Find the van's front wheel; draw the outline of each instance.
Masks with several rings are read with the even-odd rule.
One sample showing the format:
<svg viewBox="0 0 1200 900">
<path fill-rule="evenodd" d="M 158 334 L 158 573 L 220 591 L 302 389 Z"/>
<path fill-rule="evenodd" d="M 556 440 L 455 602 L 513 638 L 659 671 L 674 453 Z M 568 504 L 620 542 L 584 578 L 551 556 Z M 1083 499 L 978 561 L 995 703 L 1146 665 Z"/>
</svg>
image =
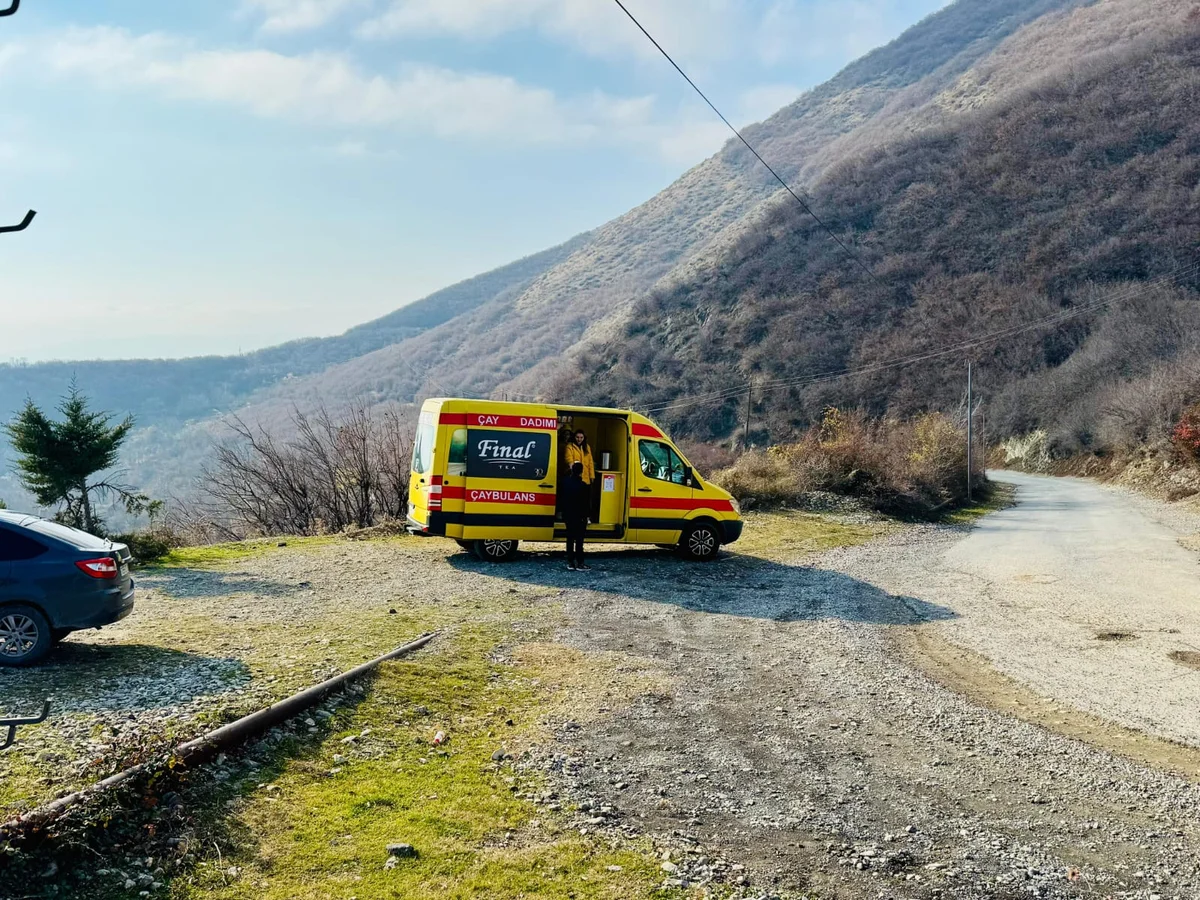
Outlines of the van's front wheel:
<svg viewBox="0 0 1200 900">
<path fill-rule="evenodd" d="M 519 542 L 514 540 L 477 540 L 474 544 L 474 551 L 478 558 L 485 561 L 498 563 L 510 561 L 516 556 Z"/>
<path fill-rule="evenodd" d="M 702 522 L 691 526 L 683 535 L 680 545 L 680 551 L 686 558 L 696 561 L 710 561 L 716 559 L 722 542 L 715 526 L 711 524 Z"/>
</svg>

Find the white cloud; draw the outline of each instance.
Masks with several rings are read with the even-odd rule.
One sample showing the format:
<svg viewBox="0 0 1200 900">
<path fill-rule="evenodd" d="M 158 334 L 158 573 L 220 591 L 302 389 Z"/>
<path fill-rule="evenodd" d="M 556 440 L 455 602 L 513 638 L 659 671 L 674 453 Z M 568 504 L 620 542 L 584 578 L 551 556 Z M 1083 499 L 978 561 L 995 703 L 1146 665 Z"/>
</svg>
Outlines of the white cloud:
<svg viewBox="0 0 1200 900">
<path fill-rule="evenodd" d="M 642 148 L 674 164 L 690 165 L 720 149 L 730 135 L 699 102 L 689 100 L 676 111 L 662 110 L 653 96 L 618 97 L 598 91 L 568 97 L 494 73 L 467 72 L 422 65 L 401 66 L 391 75 L 369 73 L 345 56 L 329 53 L 290 55 L 264 49 L 205 49 L 163 34 L 134 35 L 122 29 L 100 28 L 70 30 L 36 49 L 51 73 L 106 88 L 150 90 L 171 98 L 220 104 L 266 118 L 290 120 L 322 128 L 376 129 L 384 132 L 369 143 L 360 137 L 332 146 L 333 152 L 346 157 L 381 156 L 390 133 L 520 145 L 620 146 Z M 730 110 L 736 122 L 743 124 L 764 118 L 799 94 L 797 87 L 766 84 L 743 93 Z"/>
<path fill-rule="evenodd" d="M 601 58 L 638 57 L 650 60 L 658 53 L 615 4 L 604 0 L 393 0 L 382 14 L 364 23 L 358 31 L 363 37 L 377 39 L 419 36 L 448 35 L 475 40 L 487 40 L 513 31 L 534 30 Z M 726 57 L 738 51 L 733 35 L 744 28 L 742 5 L 732 0 L 627 0 L 629 9 L 650 32 L 666 40 L 666 49 L 684 62 L 706 62 Z"/>
<path fill-rule="evenodd" d="M 367 143 L 362 141 L 345 140 L 330 148 L 332 153 L 336 155 L 351 158 L 365 158 L 371 155 L 371 150 Z"/>
<path fill-rule="evenodd" d="M 135 36 L 116 28 L 75 29 L 50 44 L 44 53 L 52 71 L 88 79 L 110 87 L 136 86 L 156 89 L 171 96 L 231 105 L 264 117 L 289 119 L 321 125 L 390 127 L 448 138 L 500 139 L 519 144 L 560 143 L 590 141 L 647 124 L 653 116 L 652 97 L 618 98 L 598 92 L 563 100 L 549 89 L 521 84 L 511 77 L 488 73 L 464 72 L 428 66 L 405 66 L 392 76 L 367 73 L 343 56 L 325 53 L 288 55 L 266 50 L 202 50 L 161 34 Z"/>
<path fill-rule="evenodd" d="M 310 30 L 322 27 L 349 10 L 363 5 L 363 0 L 243 0 L 243 13 L 264 16 L 262 31 L 270 33 L 283 33 Z"/>
<path fill-rule="evenodd" d="M 7 43 L 0 46 L 0 71 L 4 70 L 17 61 L 25 52 L 26 48 L 22 45 L 14 43 Z"/>
</svg>

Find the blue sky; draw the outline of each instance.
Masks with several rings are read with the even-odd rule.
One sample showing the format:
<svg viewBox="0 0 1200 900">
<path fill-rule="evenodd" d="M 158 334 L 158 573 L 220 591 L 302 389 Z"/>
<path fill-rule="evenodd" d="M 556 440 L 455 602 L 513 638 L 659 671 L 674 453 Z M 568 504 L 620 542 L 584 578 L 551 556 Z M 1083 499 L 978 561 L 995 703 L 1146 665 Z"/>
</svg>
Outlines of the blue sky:
<svg viewBox="0 0 1200 900">
<path fill-rule="evenodd" d="M 24 234 L 0 236 L 0 360 L 190 355 L 244 351 L 302 336 L 335 334 L 447 285 L 560 242 L 630 209 L 720 148 L 728 135 L 609 0 L 129 0 L 25 0 L 18 14 L 0 21 L 0 220 L 16 222 L 31 207 L 40 215 Z M 738 124 L 759 120 L 944 4 L 945 0 L 627 0 L 630 7 Z"/>
</svg>

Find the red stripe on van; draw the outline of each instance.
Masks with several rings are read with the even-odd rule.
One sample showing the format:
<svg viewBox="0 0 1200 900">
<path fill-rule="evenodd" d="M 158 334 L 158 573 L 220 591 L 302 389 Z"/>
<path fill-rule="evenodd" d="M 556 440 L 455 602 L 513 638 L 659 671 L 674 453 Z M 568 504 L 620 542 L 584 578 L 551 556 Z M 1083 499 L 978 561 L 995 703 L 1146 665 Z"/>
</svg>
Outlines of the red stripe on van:
<svg viewBox="0 0 1200 900">
<path fill-rule="evenodd" d="M 463 426 L 467 425 L 467 414 L 463 413 L 444 413 L 439 416 L 438 424 L 444 426 Z"/>
<path fill-rule="evenodd" d="M 650 425 L 638 423 L 634 423 L 632 427 L 632 432 L 634 436 L 656 438 L 662 439 L 664 436 L 658 429 Z"/>
<path fill-rule="evenodd" d="M 630 501 L 631 508 L 636 509 L 680 510 L 690 511 L 697 509 L 708 509 L 718 512 L 733 512 L 733 505 L 729 500 L 672 498 L 632 497 Z"/>
<path fill-rule="evenodd" d="M 497 490 L 472 489 L 465 491 L 464 499 L 469 503 L 490 503 L 553 507 L 556 503 L 556 494 L 530 492 Z"/>
<path fill-rule="evenodd" d="M 554 506 L 556 502 L 556 494 L 507 490 L 467 489 L 463 487 L 444 486 L 442 496 L 443 500 L 454 500 L 475 503 L 494 503 L 541 506 Z"/>
</svg>

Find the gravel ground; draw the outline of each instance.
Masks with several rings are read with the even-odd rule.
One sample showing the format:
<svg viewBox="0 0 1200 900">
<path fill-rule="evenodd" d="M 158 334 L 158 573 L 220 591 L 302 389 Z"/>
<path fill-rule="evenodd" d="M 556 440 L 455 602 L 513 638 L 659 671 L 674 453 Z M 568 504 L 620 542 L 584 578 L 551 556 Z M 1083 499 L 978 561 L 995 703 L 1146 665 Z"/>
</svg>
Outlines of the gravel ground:
<svg viewBox="0 0 1200 900">
<path fill-rule="evenodd" d="M 593 573 L 566 573 L 560 554 L 537 548 L 509 566 L 488 566 L 442 542 L 342 543 L 239 562 L 218 572 L 165 573 L 147 590 L 137 616 L 116 629 L 83 639 L 73 652 L 135 657 L 128 646 L 155 647 L 152 638 L 203 610 L 211 638 L 198 626 L 171 644 L 178 668 L 152 666 L 118 703 L 103 701 L 104 691 L 59 683 L 78 715 L 111 728 L 147 715 L 193 727 L 199 710 L 259 700 L 397 642 L 383 630 L 390 608 L 442 609 L 448 621 L 488 617 L 503 599 L 537 609 L 566 608 L 557 639 L 585 651 L 614 651 L 646 659 L 672 684 L 607 717 L 555 721 L 556 741 L 528 764 L 549 771 L 562 804 L 579 806 L 579 827 L 651 835 L 662 850 L 664 884 L 724 883 L 748 897 L 931 898 L 1081 897 L 1194 898 L 1200 895 L 1200 788 L 1181 778 L 971 702 L 906 662 L 904 636 L 932 631 L 969 644 L 972 633 L 1009 634 L 1014 658 L 1055 644 L 1037 629 L 1062 627 L 1056 618 L 1026 616 L 1014 604 L 989 612 L 977 579 L 955 576 L 946 560 L 981 533 L 954 528 L 920 527 L 853 549 L 812 556 L 781 550 L 774 560 L 730 552 L 712 565 L 691 565 L 662 552 L 617 550 L 592 554 Z M 1071 670 L 1086 653 L 1078 641 L 1058 650 L 1045 671 Z M 65 677 L 61 660 L 38 676 L 46 687 Z M 40 733 L 31 732 L 22 759 L 38 752 Z M 383 623 L 350 633 L 347 622 Z M 1136 579 L 1141 557 L 1122 563 Z M 1032 592 L 1047 586 L 1035 580 L 1016 582 Z M 1006 659 L 988 654 L 993 666 L 1004 671 Z M 1065 580 L 1076 572 L 1039 572 Z M 380 647 L 363 647 L 365 633 Z"/>
<path fill-rule="evenodd" d="M 562 730 L 561 739 L 589 764 L 575 779 L 574 791 L 603 798 L 654 835 L 684 837 L 706 852 L 740 859 L 756 885 L 842 897 L 1196 897 L 1200 892 L 1195 826 L 1200 794 L 1195 786 L 969 703 L 901 663 L 889 634 L 914 620 L 914 609 L 937 618 L 937 609 L 824 569 L 778 565 L 770 581 L 747 580 L 744 562 L 732 557 L 716 565 L 719 581 L 705 596 L 641 597 L 644 581 L 626 560 L 613 559 L 599 576 L 603 589 L 568 594 L 571 625 L 564 637 L 582 647 L 644 652 L 683 677 L 673 698 L 647 702 L 601 727 Z M 951 543 L 963 535 L 950 530 L 921 529 L 907 539 Z M 874 547 L 831 555 L 835 563 L 897 549 L 895 541 L 887 549 Z"/>
</svg>

